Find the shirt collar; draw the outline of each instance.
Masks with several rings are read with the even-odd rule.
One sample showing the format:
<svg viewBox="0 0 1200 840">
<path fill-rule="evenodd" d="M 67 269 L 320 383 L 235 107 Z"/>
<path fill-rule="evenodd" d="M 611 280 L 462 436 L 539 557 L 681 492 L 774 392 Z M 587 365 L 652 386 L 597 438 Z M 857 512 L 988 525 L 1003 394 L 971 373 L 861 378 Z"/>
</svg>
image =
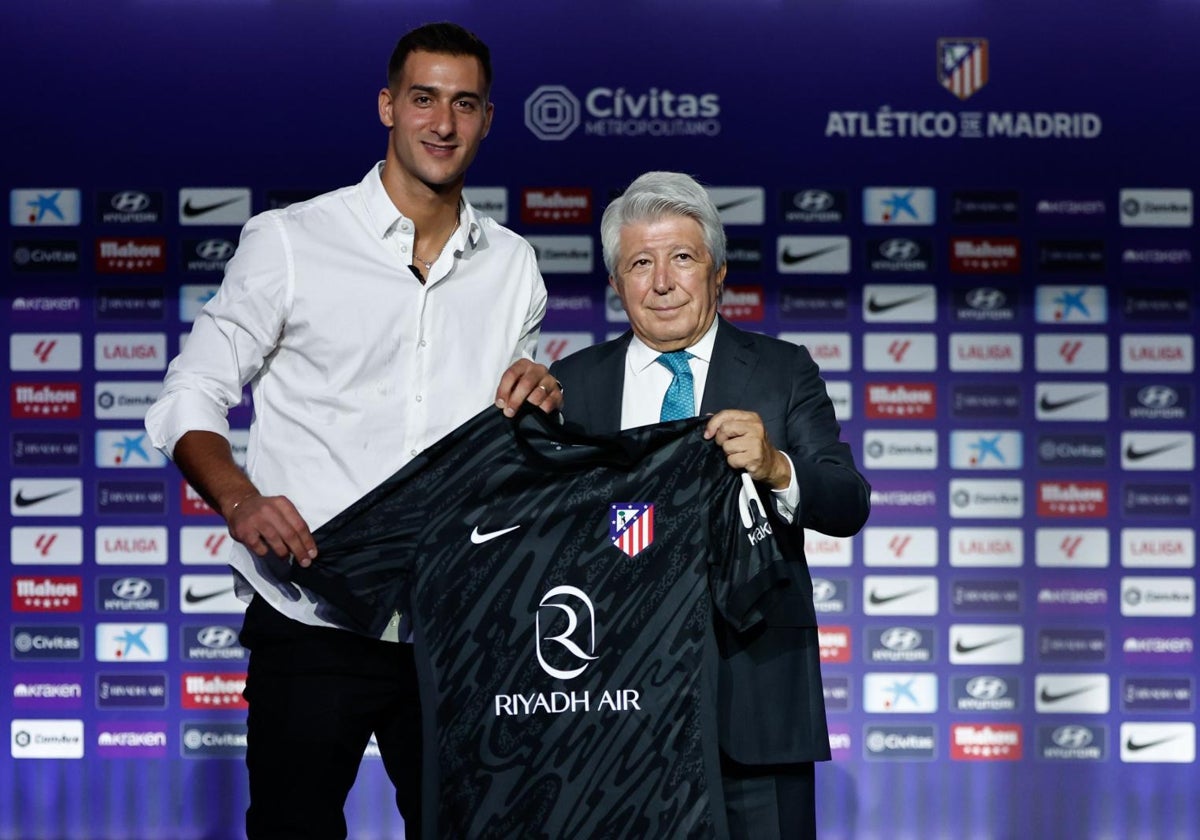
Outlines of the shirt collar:
<svg viewBox="0 0 1200 840">
<path fill-rule="evenodd" d="M 631 370 L 636 373 L 640 373 L 656 362 L 662 352 L 649 347 L 634 333 L 627 351 L 627 359 Z M 714 317 L 711 325 L 701 338 L 694 344 L 686 348 L 688 353 L 707 364 L 711 361 L 715 340 L 718 319 Z"/>
<path fill-rule="evenodd" d="M 384 162 L 380 161 L 368 171 L 361 183 L 362 192 L 373 231 L 380 240 L 386 238 L 405 217 L 396 207 L 387 194 L 381 178 Z M 468 245 L 473 249 L 479 247 L 483 234 L 479 218 L 475 210 L 466 199 L 461 198 L 459 208 L 459 227 L 451 239 L 455 251 L 465 250 Z"/>
</svg>

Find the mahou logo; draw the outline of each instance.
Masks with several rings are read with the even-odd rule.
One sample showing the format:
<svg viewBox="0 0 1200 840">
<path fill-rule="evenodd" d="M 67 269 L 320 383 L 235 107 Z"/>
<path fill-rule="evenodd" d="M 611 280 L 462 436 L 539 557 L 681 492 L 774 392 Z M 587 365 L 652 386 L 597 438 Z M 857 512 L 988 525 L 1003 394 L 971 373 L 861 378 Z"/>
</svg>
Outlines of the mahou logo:
<svg viewBox="0 0 1200 840">
<path fill-rule="evenodd" d="M 166 264 L 166 242 L 164 238 L 123 237 L 119 238 L 101 238 L 96 240 L 95 256 L 97 273 L 107 274 L 114 273 L 157 274 L 165 272 Z"/>
<path fill-rule="evenodd" d="M 732 286 L 726 288 L 718 307 L 721 315 L 731 321 L 762 321 L 764 316 L 764 294 L 761 286 Z"/>
<path fill-rule="evenodd" d="M 847 626 L 821 626 L 818 631 L 820 658 L 823 663 L 846 663 L 851 661 L 851 629 Z"/>
<path fill-rule="evenodd" d="M 586 188 L 574 188 L 557 187 L 553 188 L 528 188 L 523 191 L 521 214 L 521 222 L 527 224 L 589 224 L 592 220 L 592 201 L 591 190 Z"/>
<path fill-rule="evenodd" d="M 931 383 L 888 383 L 884 384 L 867 384 L 866 389 L 866 415 L 868 419 L 909 419 L 928 420 L 936 417 L 936 386 Z"/>
<path fill-rule="evenodd" d="M 10 391 L 11 417 L 18 419 L 79 419 L 81 415 L 81 383 L 56 383 L 12 383 Z"/>
<path fill-rule="evenodd" d="M 964 724 L 953 726 L 951 732 L 951 759 L 958 761 L 1014 761 L 1022 758 L 1022 727 L 1017 724 L 1003 724 L 993 723 L 981 725 Z"/>
<path fill-rule="evenodd" d="M 77 576 L 56 576 L 34 577 L 23 576 L 12 578 L 12 611 L 17 612 L 42 612 L 57 613 L 78 612 L 82 611 L 82 578 Z"/>
<path fill-rule="evenodd" d="M 1014 237 L 989 237 L 987 238 L 952 238 L 951 243 L 950 266 L 952 272 L 970 274 L 1018 274 L 1021 266 L 1020 241 Z"/>
<path fill-rule="evenodd" d="M 1037 511 L 1039 516 L 1052 517 L 1076 517 L 1099 518 L 1108 516 L 1108 484 L 1101 481 L 1060 482 L 1052 481 L 1038 482 Z"/>
<path fill-rule="evenodd" d="M 229 709 L 244 710 L 249 707 L 243 696 L 247 675 L 243 673 L 184 673 L 182 677 L 182 707 L 186 709 Z"/>
</svg>

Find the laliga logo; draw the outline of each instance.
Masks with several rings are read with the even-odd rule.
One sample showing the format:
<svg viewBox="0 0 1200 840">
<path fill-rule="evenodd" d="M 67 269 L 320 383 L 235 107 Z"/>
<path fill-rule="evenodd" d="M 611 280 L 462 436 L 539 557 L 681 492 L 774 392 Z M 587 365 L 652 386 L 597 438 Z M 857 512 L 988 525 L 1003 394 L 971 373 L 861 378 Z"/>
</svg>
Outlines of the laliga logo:
<svg viewBox="0 0 1200 840">
<path fill-rule="evenodd" d="M 538 662 L 546 673 L 555 678 L 565 680 L 571 679 L 583 673 L 589 662 L 598 658 L 592 654 L 595 649 L 595 611 L 589 597 L 580 589 L 565 584 L 553 588 L 542 597 L 535 619 L 535 639 Z M 543 646 L 550 641 L 561 646 L 569 656 L 582 663 L 576 668 L 568 670 L 558 669 L 549 664 L 543 656 Z M 560 610 L 565 614 L 567 622 L 566 630 L 558 635 L 542 637 L 541 621 L 543 608 L 552 607 Z M 579 626 L 579 616 L 575 609 L 568 604 L 551 602 L 551 599 L 560 596 L 569 596 L 581 602 L 586 611 L 587 631 L 586 637 L 587 653 L 571 638 Z M 548 626 L 553 621 L 547 620 Z"/>
</svg>

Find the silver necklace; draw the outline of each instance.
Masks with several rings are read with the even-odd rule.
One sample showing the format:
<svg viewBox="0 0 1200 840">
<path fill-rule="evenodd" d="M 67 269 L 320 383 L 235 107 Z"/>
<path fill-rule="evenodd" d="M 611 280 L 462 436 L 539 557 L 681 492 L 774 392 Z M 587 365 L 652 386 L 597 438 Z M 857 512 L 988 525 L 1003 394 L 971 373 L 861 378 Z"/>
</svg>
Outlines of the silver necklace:
<svg viewBox="0 0 1200 840">
<path fill-rule="evenodd" d="M 426 271 L 430 271 L 433 265 L 444 251 L 450 240 L 459 227 L 460 222 L 456 219 L 455 225 L 435 257 L 431 260 L 426 260 L 417 255 L 414 250 L 413 255 L 416 260 L 424 266 Z"/>
</svg>

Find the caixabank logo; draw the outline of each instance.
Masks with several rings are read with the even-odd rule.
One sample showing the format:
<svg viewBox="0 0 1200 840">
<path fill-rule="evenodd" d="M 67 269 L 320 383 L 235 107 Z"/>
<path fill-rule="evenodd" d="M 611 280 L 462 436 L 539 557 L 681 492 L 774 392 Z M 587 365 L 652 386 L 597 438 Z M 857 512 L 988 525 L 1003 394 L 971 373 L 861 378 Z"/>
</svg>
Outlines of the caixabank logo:
<svg viewBox="0 0 1200 840">
<path fill-rule="evenodd" d="M 568 139 L 581 127 L 586 135 L 596 137 L 713 137 L 721 133 L 719 93 L 711 92 L 680 91 L 652 86 L 635 88 L 595 86 L 579 97 L 565 85 L 547 84 L 537 87 L 526 99 L 524 108 L 525 126 L 541 141 L 562 141 Z"/>
</svg>

